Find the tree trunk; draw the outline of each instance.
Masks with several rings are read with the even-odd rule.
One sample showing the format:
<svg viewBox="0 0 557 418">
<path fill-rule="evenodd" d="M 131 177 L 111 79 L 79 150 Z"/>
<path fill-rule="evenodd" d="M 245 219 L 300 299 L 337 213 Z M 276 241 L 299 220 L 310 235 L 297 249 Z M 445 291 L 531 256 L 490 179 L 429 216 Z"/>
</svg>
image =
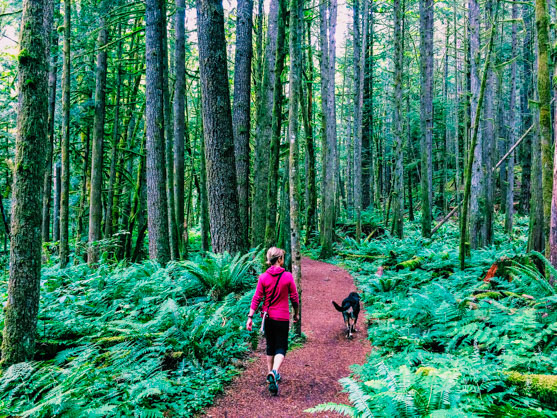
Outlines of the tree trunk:
<svg viewBox="0 0 557 418">
<path fill-rule="evenodd" d="M 252 217 L 251 246 L 255 247 L 264 243 L 265 238 L 267 201 L 268 188 L 269 152 L 270 140 L 272 136 L 272 114 L 275 79 L 275 71 L 279 7 L 279 0 L 271 0 L 268 22 L 267 39 L 261 88 L 258 93 L 260 98 L 257 108 L 254 165 L 254 188 L 252 204 Z"/>
<path fill-rule="evenodd" d="M 434 11 L 433 0 L 420 0 L 420 62 L 421 88 L 420 105 L 421 139 L 420 143 L 421 149 L 421 186 L 422 220 L 422 235 L 425 237 L 431 237 L 433 175 L 432 164 L 433 128 L 433 72 L 434 68 L 433 57 L 433 37 Z"/>
<path fill-rule="evenodd" d="M 252 46 L 252 30 L 253 0 L 239 0 L 237 7 L 236 43 L 234 73 L 233 122 L 235 154 L 236 173 L 238 189 L 239 213 L 241 225 L 241 241 L 246 244 L 248 240 L 249 218 L 249 162 L 250 150 L 249 146 L 250 128 L 250 123 Z"/>
<path fill-rule="evenodd" d="M 290 100 L 288 133 L 289 143 L 289 170 L 290 224 L 291 251 L 292 265 L 292 274 L 294 278 L 299 295 L 302 295 L 302 278 L 301 265 L 299 207 L 300 197 L 299 188 L 298 157 L 298 125 L 299 97 L 301 89 L 301 68 L 302 54 L 301 49 L 303 0 L 291 0 L 289 33 L 290 41 L 290 54 L 289 99 Z M 301 337 L 301 320 L 294 324 L 295 333 Z M 300 298 L 300 309 L 301 307 L 301 297 Z"/>
<path fill-rule="evenodd" d="M 551 130 L 551 89 L 549 70 L 550 49 L 549 48 L 549 16 L 547 10 L 547 2 L 543 0 L 535 0 L 535 12 L 538 53 L 537 60 L 537 80 L 538 98 L 539 104 L 538 108 L 540 145 L 540 150 L 534 149 L 532 154 L 541 153 L 540 159 L 542 182 L 542 196 L 536 203 L 542 203 L 543 211 L 543 216 L 540 220 L 540 225 L 543 230 L 544 241 L 549 235 L 549 220 L 551 216 L 552 184 L 553 179 L 552 175 Z"/>
<path fill-rule="evenodd" d="M 175 218 L 177 222 L 180 240 L 182 243 L 182 251 L 185 250 L 187 243 L 184 239 L 186 232 L 184 220 L 185 212 L 184 206 L 185 158 L 185 149 L 184 145 L 186 132 L 186 114 L 185 110 L 186 90 L 185 47 L 185 0 L 176 0 L 175 29 L 175 42 L 174 69 L 176 78 L 173 104 L 174 108 L 174 162 L 173 160 L 174 171 Z"/>
<path fill-rule="evenodd" d="M 64 0 L 64 32 L 63 55 L 62 96 L 62 119 L 61 160 L 61 181 L 60 204 L 60 213 L 59 252 L 60 266 L 65 267 L 69 260 L 69 199 L 70 177 L 70 158 L 69 154 L 70 132 L 70 75 L 71 69 L 70 56 L 71 16 L 71 0 Z"/>
<path fill-rule="evenodd" d="M 486 227 L 484 216 L 486 203 L 485 199 L 486 195 L 486 180 L 482 167 L 484 163 L 483 144 L 482 132 L 478 129 L 477 147 L 474 147 L 474 154 L 471 176 L 470 237 L 470 247 L 474 249 L 485 245 Z M 478 104 L 481 84 L 479 70 L 481 63 L 480 36 L 480 25 L 479 20 L 480 12 L 477 0 L 469 0 L 469 39 L 471 102 L 470 108 L 471 122 L 476 119 L 476 110 L 479 109 Z"/>
<path fill-rule="evenodd" d="M 521 124 L 523 132 L 532 125 L 532 113 L 529 109 L 529 98 L 532 98 L 533 83 L 532 76 L 532 68 L 534 60 L 532 50 L 532 19 L 530 5 L 522 4 L 522 16 L 525 32 L 522 47 L 522 75 L 523 75 L 520 92 Z M 530 202 L 531 194 L 530 190 L 531 176 L 531 165 L 532 135 L 528 135 L 520 148 L 519 157 L 522 170 L 521 178 L 520 197 L 519 211 L 523 214 L 529 213 L 530 209 Z"/>
<path fill-rule="evenodd" d="M 103 152 L 106 93 L 107 63 L 107 53 L 104 47 L 107 43 L 108 37 L 106 28 L 103 21 L 98 37 L 98 48 L 96 74 L 95 109 L 92 151 L 91 180 L 90 205 L 89 215 L 88 258 L 88 264 L 92 265 L 98 262 L 99 254 L 99 249 L 96 242 L 102 238 L 101 231 L 102 209 L 101 201 L 102 197 Z"/>
<path fill-rule="evenodd" d="M 307 80 L 305 89 L 302 90 L 302 113 L 304 122 L 304 130 L 306 138 L 307 172 L 307 191 L 308 197 L 307 201 L 306 230 L 306 238 L 305 243 L 308 245 L 313 235 L 317 230 L 317 199 L 316 176 L 316 164 L 315 149 L 313 129 L 313 83 L 314 77 L 313 58 L 311 44 L 311 22 L 308 20 L 306 33 L 307 37 Z"/>
<path fill-rule="evenodd" d="M 53 242 L 59 241 L 60 237 L 60 209 L 61 187 L 61 165 L 58 161 L 54 167 L 54 193 L 53 216 Z"/>
<path fill-rule="evenodd" d="M 497 22 L 498 10 L 498 5 L 497 3 L 494 17 L 492 22 L 482 76 L 479 93 L 477 99 L 476 107 L 473 112 L 474 116 L 471 134 L 470 147 L 468 151 L 468 158 L 465 169 L 465 184 L 463 202 L 462 218 L 460 224 L 460 244 L 459 248 L 460 266 L 464 270 L 466 255 L 468 251 L 468 208 L 470 204 L 472 179 L 473 173 L 473 166 L 475 159 L 475 149 L 477 145 L 479 133 L 480 115 L 484 98 L 491 53 L 494 41 L 495 26 Z"/>
<path fill-rule="evenodd" d="M 282 75 L 284 68 L 287 50 L 286 41 L 286 32 L 287 4 L 287 0 L 279 0 L 279 7 L 277 32 L 275 49 L 276 53 L 274 75 L 272 125 L 272 133 L 269 156 L 267 206 L 266 215 L 267 217 L 265 229 L 265 247 L 268 248 L 276 245 L 277 200 L 278 186 L 278 174 L 280 162 L 280 146 L 282 126 L 282 112 L 284 95 L 283 90 Z"/>
<path fill-rule="evenodd" d="M 363 101 L 364 85 L 365 59 L 366 55 L 365 50 L 367 34 L 368 6 L 368 2 L 363 0 L 365 4 L 363 12 L 363 24 L 360 24 L 360 0 L 355 0 L 354 5 L 354 23 L 353 27 L 354 37 L 354 41 L 353 45 L 354 51 L 354 155 L 354 203 L 356 222 L 356 241 L 359 242 L 361 237 L 362 183 L 362 123 Z"/>
<path fill-rule="evenodd" d="M 404 32 L 402 28 L 404 16 L 404 5 L 401 5 L 401 0 L 394 0 L 394 103 L 393 116 L 394 138 L 393 144 L 394 166 L 394 175 L 392 204 L 393 208 L 393 220 L 392 231 L 399 238 L 403 238 L 403 220 L 404 198 L 403 144 L 402 111 L 402 95 L 403 53 Z"/>
<path fill-rule="evenodd" d="M 146 140 L 146 165 L 147 205 L 149 240 L 149 257 L 165 265 L 170 259 L 170 251 L 168 213 L 166 189 L 167 185 L 166 180 L 165 138 L 163 76 L 164 66 L 163 62 L 166 51 L 162 46 L 163 31 L 167 31 L 164 25 L 165 19 L 163 15 L 165 8 L 161 0 L 146 0 L 146 29 L 145 36 L 146 58 Z"/>
<path fill-rule="evenodd" d="M 104 226 L 104 238 L 107 239 L 111 237 L 113 233 L 113 221 L 118 219 L 114 217 L 114 204 L 115 194 L 114 190 L 117 183 L 117 168 L 120 140 L 120 108 L 121 94 L 122 72 L 121 64 L 122 56 L 122 41 L 118 41 L 116 77 L 116 93 L 114 107 L 114 116 L 112 136 L 112 150 L 110 164 L 110 169 L 108 189 Z M 118 38 L 121 38 L 121 23 L 118 26 Z"/>
<path fill-rule="evenodd" d="M 47 30 L 50 38 L 50 45 L 52 52 L 50 56 L 48 80 L 48 140 L 46 155 L 46 165 L 43 190 L 42 215 L 42 241 L 50 241 L 50 209 L 52 201 L 52 185 L 53 163 L 53 155 L 55 139 L 54 129 L 55 123 L 56 90 L 57 84 L 58 56 L 58 35 L 57 24 L 59 23 L 60 5 L 59 1 L 50 1 L 48 7 L 52 7 L 49 13 L 50 17 L 50 21 L 45 23 L 45 30 Z"/>
<path fill-rule="evenodd" d="M 236 253 L 244 249 L 245 245 L 242 239 L 235 169 L 232 123 L 230 107 L 225 38 L 224 33 L 224 14 L 221 0 L 197 0 L 197 18 L 202 98 L 203 128 L 204 135 L 211 236 L 212 250 L 218 253 L 226 252 Z M 264 200 L 255 204 L 265 204 Z"/>
<path fill-rule="evenodd" d="M 11 225 L 10 262 L 7 303 L 4 308 L 4 329 L 2 343 L 2 366 L 7 366 L 32 359 L 34 354 L 40 286 L 41 266 L 41 235 L 42 201 L 45 161 L 45 153 L 48 141 L 48 85 L 47 81 L 48 67 L 48 36 L 50 27 L 44 28 L 43 19 L 47 6 L 45 0 L 23 0 L 18 60 L 18 103 L 15 160 Z"/>
<path fill-rule="evenodd" d="M 365 57 L 363 94 L 362 131 L 362 208 L 365 210 L 371 206 L 374 199 L 372 191 L 372 181 L 371 181 L 373 170 L 372 150 L 373 132 L 373 35 L 373 4 L 371 4 L 368 18 L 369 22 L 367 29 L 366 44 L 364 45 Z"/>
<path fill-rule="evenodd" d="M 325 0 L 320 0 L 320 12 L 321 86 L 321 92 L 325 132 L 322 134 L 323 140 L 323 149 L 322 154 L 323 160 L 322 201 L 321 246 L 320 258 L 327 258 L 333 255 L 333 246 L 335 215 L 335 207 L 337 159 L 336 146 L 337 138 L 334 81 L 336 58 L 336 40 L 337 4 L 336 0 L 330 0 L 328 9 Z"/>
<path fill-rule="evenodd" d="M 505 230 L 510 234 L 512 233 L 514 210 L 514 179 L 515 155 L 514 151 L 509 157 L 506 169 L 506 180 L 505 213 Z M 516 93 L 517 63 L 517 59 L 514 59 L 511 65 L 511 83 L 509 109 L 507 116 L 508 134 L 508 139 L 507 143 L 511 146 L 515 143 L 517 136 L 517 125 L 515 121 L 516 115 L 515 109 L 516 107 Z M 513 20 L 511 34 L 511 54 L 512 58 L 518 57 L 517 32 L 518 6 L 517 1 L 513 1 L 511 15 Z"/>
</svg>

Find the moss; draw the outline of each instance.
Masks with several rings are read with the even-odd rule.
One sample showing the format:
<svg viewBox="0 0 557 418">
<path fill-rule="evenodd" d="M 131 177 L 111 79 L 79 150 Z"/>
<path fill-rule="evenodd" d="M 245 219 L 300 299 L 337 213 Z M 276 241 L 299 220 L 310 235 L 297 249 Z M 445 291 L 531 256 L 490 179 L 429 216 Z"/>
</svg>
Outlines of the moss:
<svg viewBox="0 0 557 418">
<path fill-rule="evenodd" d="M 23 65 L 28 63 L 29 61 L 33 59 L 33 55 L 30 53 L 28 49 L 24 48 L 20 51 L 20 52 L 17 57 L 18 62 Z"/>
<path fill-rule="evenodd" d="M 478 294 L 477 294 L 473 297 L 478 300 L 487 299 L 485 298 L 496 300 L 500 299 L 503 295 L 499 292 L 493 291 L 487 291 L 489 292 L 485 292 Z"/>
<path fill-rule="evenodd" d="M 413 257 L 412 259 L 404 261 L 399 263 L 395 266 L 395 270 L 397 271 L 405 269 L 414 270 L 418 268 L 423 262 L 423 258 L 419 257 Z"/>
<path fill-rule="evenodd" d="M 539 400 L 552 406 L 557 406 L 557 375 L 544 375 L 524 374 L 514 371 L 510 372 L 504 372 L 508 384 L 515 386 L 520 393 L 525 395 L 534 397 Z"/>
</svg>

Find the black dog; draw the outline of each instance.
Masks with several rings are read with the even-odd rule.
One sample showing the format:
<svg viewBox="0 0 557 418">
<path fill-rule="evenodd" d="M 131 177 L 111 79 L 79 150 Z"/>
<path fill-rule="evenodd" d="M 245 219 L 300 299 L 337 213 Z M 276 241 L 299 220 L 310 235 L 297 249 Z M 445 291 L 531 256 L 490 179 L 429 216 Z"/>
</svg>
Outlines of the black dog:
<svg viewBox="0 0 557 418">
<path fill-rule="evenodd" d="M 360 310 L 360 296 L 355 292 L 351 292 L 348 297 L 344 299 L 340 307 L 336 302 L 332 301 L 332 303 L 337 311 L 342 312 L 345 324 L 347 328 L 347 338 L 352 338 L 352 332 L 356 332 L 356 325 L 358 317 Z M 351 324 L 350 320 L 354 321 Z"/>
</svg>

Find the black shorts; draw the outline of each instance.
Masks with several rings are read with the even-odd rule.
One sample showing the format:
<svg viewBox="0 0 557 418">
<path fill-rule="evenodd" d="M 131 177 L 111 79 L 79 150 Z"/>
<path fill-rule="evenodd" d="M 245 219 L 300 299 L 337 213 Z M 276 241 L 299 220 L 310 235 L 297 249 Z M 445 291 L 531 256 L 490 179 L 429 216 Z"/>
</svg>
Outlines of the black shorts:
<svg viewBox="0 0 557 418">
<path fill-rule="evenodd" d="M 287 351 L 288 347 L 289 321 L 279 321 L 266 318 L 265 329 L 265 335 L 267 344 L 266 351 L 266 355 L 272 356 L 279 354 L 285 355 Z"/>
</svg>

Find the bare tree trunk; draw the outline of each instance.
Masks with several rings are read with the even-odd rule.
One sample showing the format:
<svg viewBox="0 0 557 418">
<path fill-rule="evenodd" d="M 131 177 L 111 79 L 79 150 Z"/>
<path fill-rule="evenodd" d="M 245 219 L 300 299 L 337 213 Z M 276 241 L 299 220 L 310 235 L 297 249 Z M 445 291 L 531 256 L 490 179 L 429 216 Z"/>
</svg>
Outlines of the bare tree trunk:
<svg viewBox="0 0 557 418">
<path fill-rule="evenodd" d="M 239 215 L 241 223 L 241 238 L 244 243 L 248 243 L 249 215 L 249 161 L 250 151 L 249 147 L 250 127 L 250 109 L 252 50 L 252 30 L 253 0 L 239 0 L 237 7 L 236 43 L 234 73 L 233 122 L 235 153 L 236 174 L 238 187 Z"/>
<path fill-rule="evenodd" d="M 61 182 L 60 205 L 60 215 L 59 252 L 60 266 L 65 267 L 69 260 L 69 199 L 70 177 L 70 158 L 69 154 L 70 130 L 70 77 L 71 73 L 70 54 L 71 18 L 71 0 L 64 0 L 64 32 L 63 55 L 62 96 L 62 114 L 63 118 L 62 125 L 61 156 Z"/>
<path fill-rule="evenodd" d="M 234 156 L 234 146 L 230 105 L 224 27 L 224 14 L 221 0 L 197 0 L 197 17 L 202 97 L 203 127 L 205 143 L 205 150 L 211 235 L 212 249 L 218 253 L 225 252 L 236 253 L 244 249 L 245 244 L 242 240 Z M 265 199 L 261 202 L 255 202 L 256 205 L 265 204 Z"/>
<path fill-rule="evenodd" d="M 2 343 L 2 367 L 32 359 L 34 354 L 40 288 L 42 199 L 45 164 L 45 153 L 48 141 L 48 86 L 47 82 L 48 64 L 48 38 L 50 27 L 45 28 L 43 20 L 47 5 L 45 0 L 23 0 L 18 60 L 18 104 L 11 226 L 10 257 L 10 265 L 7 302 L 4 308 L 4 329 Z"/>
<path fill-rule="evenodd" d="M 420 6 L 420 42 L 421 96 L 420 105 L 421 139 L 420 143 L 421 149 L 421 192 L 422 214 L 422 235 L 425 237 L 431 237 L 432 209 L 432 193 L 433 187 L 432 172 L 433 120 L 433 72 L 434 68 L 433 57 L 433 39 L 434 11 L 433 0 L 421 0 L 419 4 Z"/>
<path fill-rule="evenodd" d="M 322 153 L 323 159 L 322 202 L 321 237 L 321 249 L 320 258 L 329 258 L 333 253 L 333 244 L 335 217 L 335 205 L 337 160 L 336 145 L 336 120 L 334 82 L 336 55 L 336 39 L 337 5 L 336 0 L 330 0 L 328 9 L 325 0 L 320 0 L 320 13 L 321 89 L 325 134 L 322 134 L 324 147 Z"/>
<path fill-rule="evenodd" d="M 394 101 L 393 118 L 394 134 L 393 149 L 394 161 L 393 204 L 393 218 L 392 231 L 399 238 L 403 238 L 403 220 L 404 198 L 403 145 L 402 108 L 402 87 L 404 36 L 402 27 L 404 18 L 404 5 L 401 5 L 401 0 L 394 0 Z"/>
<path fill-rule="evenodd" d="M 60 237 L 60 208 L 61 186 L 61 165 L 59 162 L 54 165 L 54 193 L 53 216 L 53 241 L 59 241 Z"/>
<path fill-rule="evenodd" d="M 164 54 L 168 53 L 163 47 L 163 34 L 166 30 L 164 14 L 165 8 L 161 0 L 146 0 L 146 30 L 145 34 L 146 58 L 146 173 L 147 193 L 147 205 L 149 240 L 149 257 L 165 265 L 171 258 L 170 247 L 168 213 L 166 186 L 165 129 L 164 84 L 163 79 L 164 63 Z"/>
<path fill-rule="evenodd" d="M 104 22 L 98 36 L 98 48 L 96 74 L 95 109 L 92 154 L 90 206 L 89 215 L 88 264 L 92 265 L 98 262 L 99 254 L 99 249 L 95 242 L 102 238 L 101 231 L 102 209 L 101 201 L 102 197 L 103 150 L 105 113 L 106 93 L 107 63 L 107 53 L 105 48 L 108 38 L 107 31 Z"/>
<path fill-rule="evenodd" d="M 46 153 L 46 165 L 43 190 L 42 215 L 42 241 L 50 241 L 50 209 L 52 201 L 52 186 L 53 160 L 55 137 L 54 133 L 57 77 L 58 61 L 58 34 L 57 25 L 59 20 L 60 8 L 60 1 L 49 1 L 48 7 L 52 9 L 48 12 L 50 21 L 45 23 L 45 28 L 48 32 L 50 39 L 50 45 L 53 52 L 49 58 L 48 91 L 48 134 L 49 140 Z"/>
<path fill-rule="evenodd" d="M 174 160 L 173 162 L 174 170 L 175 217 L 179 230 L 178 236 L 181 237 L 183 251 L 186 247 L 187 243 L 184 238 L 187 233 L 186 227 L 184 221 L 184 192 L 185 170 L 185 149 L 184 144 L 186 132 L 186 114 L 185 110 L 186 90 L 185 47 L 185 0 L 176 0 L 175 29 L 175 44 L 174 67 L 176 80 L 173 105 L 174 107 Z"/>
<path fill-rule="evenodd" d="M 516 84 L 517 72 L 517 59 L 515 59 L 518 55 L 517 29 L 518 9 L 517 1 L 513 1 L 511 15 L 513 20 L 511 32 L 511 56 L 514 59 L 511 65 L 511 84 L 509 110 L 507 115 L 508 135 L 509 140 L 506 142 L 511 146 L 515 143 L 517 136 L 517 125 L 515 121 L 516 115 L 516 102 L 517 88 Z M 514 210 L 514 180 L 515 154 L 511 153 L 507 165 L 506 181 L 505 212 L 505 229 L 509 234 L 512 233 Z"/>
<path fill-rule="evenodd" d="M 373 3 L 371 3 L 368 17 L 369 21 L 366 30 L 366 43 L 364 46 L 365 55 L 363 97 L 362 128 L 362 206 L 364 210 L 368 209 L 374 200 L 374 196 L 372 189 L 372 180 L 374 159 L 372 157 L 373 125 Z"/>
</svg>

